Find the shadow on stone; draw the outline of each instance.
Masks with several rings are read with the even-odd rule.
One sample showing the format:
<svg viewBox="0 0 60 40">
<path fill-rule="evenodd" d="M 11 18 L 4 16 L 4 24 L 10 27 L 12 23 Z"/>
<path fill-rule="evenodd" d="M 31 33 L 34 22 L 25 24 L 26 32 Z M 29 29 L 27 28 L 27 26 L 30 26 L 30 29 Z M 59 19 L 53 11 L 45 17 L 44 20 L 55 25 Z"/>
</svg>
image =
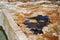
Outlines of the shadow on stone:
<svg viewBox="0 0 60 40">
<path fill-rule="evenodd" d="M 8 40 L 7 36 L 5 32 L 2 27 L 1 25 L 0 28 L 0 40 Z"/>
</svg>

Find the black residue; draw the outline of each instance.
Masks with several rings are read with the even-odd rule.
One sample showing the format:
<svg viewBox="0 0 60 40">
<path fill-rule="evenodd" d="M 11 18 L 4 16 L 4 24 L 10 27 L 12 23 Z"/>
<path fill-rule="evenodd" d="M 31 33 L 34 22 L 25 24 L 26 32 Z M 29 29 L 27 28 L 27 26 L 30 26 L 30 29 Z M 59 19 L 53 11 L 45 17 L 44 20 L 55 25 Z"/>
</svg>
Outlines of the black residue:
<svg viewBox="0 0 60 40">
<path fill-rule="evenodd" d="M 40 30 L 34 29 L 29 30 L 34 32 L 34 34 L 38 34 L 39 32 L 39 34 L 43 33 L 41 29 Z"/>
<path fill-rule="evenodd" d="M 19 24 L 16 25 L 21 26 Z"/>
<path fill-rule="evenodd" d="M 38 21 L 43 20 L 45 22 L 49 22 L 49 17 L 47 16 L 38 15 L 37 17 L 28 18 L 31 19 L 36 19 Z"/>
<path fill-rule="evenodd" d="M 34 31 L 34 34 L 43 33 L 42 30 L 43 27 L 48 25 L 50 23 L 49 18 L 50 17 L 46 16 L 38 15 L 38 16 L 30 18 L 27 19 L 31 19 L 30 20 L 26 20 L 24 23 L 25 25 L 29 25 L 26 27 L 32 29 L 29 31 Z M 36 23 L 32 22 L 28 22 L 31 20 L 32 20 L 33 19 L 37 20 L 37 22 Z M 43 22 L 41 21 L 39 20 L 43 20 Z M 38 30 L 39 29 L 41 30 Z"/>
</svg>

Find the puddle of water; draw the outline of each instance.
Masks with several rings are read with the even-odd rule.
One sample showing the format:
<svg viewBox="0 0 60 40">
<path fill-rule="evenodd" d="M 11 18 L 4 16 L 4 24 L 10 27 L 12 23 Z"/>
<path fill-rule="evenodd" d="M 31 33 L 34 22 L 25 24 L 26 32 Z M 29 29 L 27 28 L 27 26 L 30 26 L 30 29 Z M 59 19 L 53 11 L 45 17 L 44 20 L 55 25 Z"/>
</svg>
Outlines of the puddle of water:
<svg viewBox="0 0 60 40">
<path fill-rule="evenodd" d="M 0 40 L 8 40 L 6 35 L 3 29 L 2 28 L 1 26 L 0 29 Z"/>
</svg>

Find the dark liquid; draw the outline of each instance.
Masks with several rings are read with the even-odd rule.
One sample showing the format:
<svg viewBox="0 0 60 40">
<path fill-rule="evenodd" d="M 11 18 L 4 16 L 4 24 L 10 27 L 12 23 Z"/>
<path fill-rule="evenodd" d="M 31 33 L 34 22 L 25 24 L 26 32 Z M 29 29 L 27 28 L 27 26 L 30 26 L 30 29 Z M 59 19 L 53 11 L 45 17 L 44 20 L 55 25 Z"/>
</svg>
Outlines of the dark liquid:
<svg viewBox="0 0 60 40">
<path fill-rule="evenodd" d="M 34 32 L 34 34 L 38 34 L 39 32 L 39 34 L 44 32 L 42 32 L 43 27 L 48 25 L 50 23 L 49 20 L 48 16 L 37 15 L 39 16 L 35 17 L 29 18 L 31 20 L 34 19 L 38 21 L 36 23 L 30 22 L 29 21 L 29 20 L 26 20 L 24 23 L 25 25 L 29 25 L 26 27 L 29 28 L 31 29 L 29 30 Z M 39 21 L 42 20 L 44 22 Z"/>
</svg>

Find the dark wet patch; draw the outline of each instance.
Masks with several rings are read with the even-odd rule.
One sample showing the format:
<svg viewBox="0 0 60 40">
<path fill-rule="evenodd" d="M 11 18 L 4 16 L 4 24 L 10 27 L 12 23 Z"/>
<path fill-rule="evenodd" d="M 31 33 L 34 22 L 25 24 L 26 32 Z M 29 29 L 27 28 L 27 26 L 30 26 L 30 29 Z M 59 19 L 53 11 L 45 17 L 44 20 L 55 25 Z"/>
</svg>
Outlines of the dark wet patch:
<svg viewBox="0 0 60 40">
<path fill-rule="evenodd" d="M 34 32 L 34 34 L 40 34 L 44 32 L 40 29 L 41 30 L 33 29 L 29 30 Z"/>
<path fill-rule="evenodd" d="M 42 16 L 42 15 L 39 15 L 35 17 L 32 17 L 32 18 L 27 18 L 31 20 L 26 20 L 24 23 L 25 25 L 28 25 L 27 28 L 30 28 L 30 31 L 33 31 L 34 32 L 34 34 L 38 34 L 38 33 L 40 34 L 40 33 L 44 33 L 42 32 L 43 27 L 47 26 L 51 22 L 49 21 L 49 17 L 48 16 Z M 37 22 L 35 23 L 34 22 L 28 22 L 33 19 L 37 20 Z M 41 20 L 43 20 L 41 21 Z M 42 21 L 44 21 L 42 22 Z"/>
</svg>

